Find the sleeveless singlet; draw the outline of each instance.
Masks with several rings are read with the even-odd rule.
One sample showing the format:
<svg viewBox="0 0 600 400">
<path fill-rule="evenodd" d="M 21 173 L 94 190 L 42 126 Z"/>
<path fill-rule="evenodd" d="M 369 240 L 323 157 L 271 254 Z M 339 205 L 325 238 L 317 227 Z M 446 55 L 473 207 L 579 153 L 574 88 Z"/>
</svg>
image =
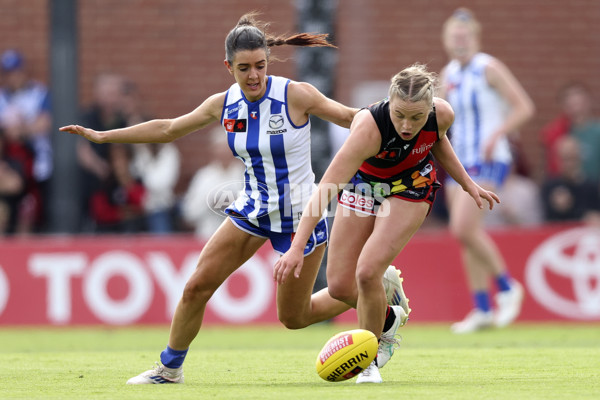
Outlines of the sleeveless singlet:
<svg viewBox="0 0 600 400">
<path fill-rule="evenodd" d="M 503 123 L 509 110 L 509 106 L 496 89 L 490 86 L 485 75 L 485 68 L 493 58 L 486 53 L 477 53 L 466 66 L 461 66 L 459 62 L 455 60 L 451 61 L 445 68 L 445 84 L 447 88 L 446 98 L 456 113 L 449 137 L 456 154 L 468 172 L 473 168 L 478 168 L 484 163 L 483 156 L 483 148 L 488 137 L 494 133 Z M 492 155 L 492 161 L 507 164 L 512 161 L 508 139 L 504 137 L 497 142 L 497 144 Z"/>
<path fill-rule="evenodd" d="M 384 196 L 394 195 L 416 201 L 425 200 L 433 200 L 430 196 L 441 186 L 436 179 L 436 171 L 431 153 L 431 148 L 439 139 L 439 135 L 435 109 L 430 113 L 424 126 L 416 136 L 409 141 L 402 140 L 396 131 L 390 118 L 389 109 L 389 99 L 385 99 L 368 107 L 378 127 L 382 139 L 379 154 L 364 161 L 357 174 L 362 181 L 370 183 L 374 190 L 375 195 Z"/>
<path fill-rule="evenodd" d="M 244 190 L 232 204 L 227 208 L 226 213 L 246 220 L 252 224 L 268 231 L 289 233 L 295 232 L 304 207 L 316 187 L 314 183 L 315 177 L 311 167 L 310 138 L 310 121 L 301 126 L 295 126 L 288 113 L 287 92 L 290 79 L 269 75 L 265 96 L 254 102 L 248 101 L 237 83 L 233 84 L 227 91 L 222 113 L 221 122 L 227 133 L 229 147 L 235 156 L 245 164 Z"/>
</svg>

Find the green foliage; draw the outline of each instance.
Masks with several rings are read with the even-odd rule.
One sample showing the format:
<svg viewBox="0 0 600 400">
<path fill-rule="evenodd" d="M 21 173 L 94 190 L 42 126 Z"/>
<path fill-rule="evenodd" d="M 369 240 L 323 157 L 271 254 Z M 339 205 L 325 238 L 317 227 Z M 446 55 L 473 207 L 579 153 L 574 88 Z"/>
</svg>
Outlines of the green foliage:
<svg viewBox="0 0 600 400">
<path fill-rule="evenodd" d="M 334 333 L 354 327 L 324 324 L 297 331 L 288 331 L 280 327 L 209 327 L 202 330 L 194 342 L 185 363 L 186 384 L 182 385 L 156 385 L 126 386 L 126 380 L 153 366 L 168 338 L 168 327 L 106 328 L 1 328 L 0 333 L 2 368 L 0 376 L 1 398 L 6 399 L 258 399 L 379 399 L 596 399 L 600 391 L 600 328 L 598 324 L 524 325 L 461 336 L 451 334 L 447 325 L 409 325 L 401 331 L 403 338 L 401 348 L 381 372 L 385 383 L 378 385 L 356 385 L 354 380 L 332 384 L 320 379 L 315 370 L 315 358 L 322 346 Z"/>
</svg>

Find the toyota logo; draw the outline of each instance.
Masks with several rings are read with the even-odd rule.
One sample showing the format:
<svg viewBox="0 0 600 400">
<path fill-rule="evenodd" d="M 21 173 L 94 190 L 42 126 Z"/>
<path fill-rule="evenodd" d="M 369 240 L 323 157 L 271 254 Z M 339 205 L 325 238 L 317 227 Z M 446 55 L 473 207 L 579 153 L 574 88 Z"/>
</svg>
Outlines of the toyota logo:
<svg viewBox="0 0 600 400">
<path fill-rule="evenodd" d="M 593 320 L 600 318 L 600 229 L 586 228 L 576 228 L 554 235 L 541 244 L 532 254 L 526 263 L 525 277 L 531 294 L 540 305 L 552 312 L 572 319 Z M 556 290 L 567 280 L 570 290 Z"/>
</svg>

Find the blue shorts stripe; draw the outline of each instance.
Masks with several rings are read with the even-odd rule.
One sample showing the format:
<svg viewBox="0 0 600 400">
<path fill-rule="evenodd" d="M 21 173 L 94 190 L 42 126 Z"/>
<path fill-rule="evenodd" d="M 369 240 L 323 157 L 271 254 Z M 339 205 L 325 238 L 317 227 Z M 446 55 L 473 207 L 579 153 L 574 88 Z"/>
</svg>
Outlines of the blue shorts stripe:
<svg viewBox="0 0 600 400">
<path fill-rule="evenodd" d="M 273 248 L 277 253 L 282 255 L 290 248 L 293 237 L 293 233 L 285 233 L 273 232 L 257 226 L 242 218 L 239 218 L 234 215 L 229 215 L 230 219 L 236 227 L 243 231 L 258 237 L 269 239 Z M 311 254 L 317 246 L 328 242 L 328 225 L 327 218 L 324 218 L 319 221 L 312 234 L 304 250 L 304 256 Z"/>
<path fill-rule="evenodd" d="M 508 176 L 511 167 L 510 164 L 501 162 L 489 162 L 481 164 L 467 167 L 466 170 L 470 177 L 478 184 L 491 184 L 498 188 L 502 187 Z M 448 177 L 446 183 L 451 184 L 458 184 L 450 177 Z"/>
</svg>

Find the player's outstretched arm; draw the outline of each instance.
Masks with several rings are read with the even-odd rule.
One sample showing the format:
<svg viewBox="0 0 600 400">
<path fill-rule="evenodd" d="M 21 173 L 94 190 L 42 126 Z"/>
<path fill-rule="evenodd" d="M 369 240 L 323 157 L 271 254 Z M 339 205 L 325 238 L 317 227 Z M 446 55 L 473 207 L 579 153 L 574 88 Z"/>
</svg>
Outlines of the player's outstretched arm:
<svg viewBox="0 0 600 400">
<path fill-rule="evenodd" d="M 168 142 L 169 137 L 168 132 L 173 120 L 152 120 L 140 124 L 125 128 L 106 131 L 98 131 L 78 125 L 69 125 L 59 128 L 60 131 L 79 135 L 90 141 L 97 143 L 155 143 Z"/>
<path fill-rule="evenodd" d="M 145 122 L 125 128 L 105 131 L 98 131 L 78 125 L 69 125 L 59 128 L 60 131 L 79 135 L 95 143 L 162 143 L 171 142 L 178 138 L 200 129 L 214 122 L 219 120 L 224 99 L 225 93 L 220 93 L 210 97 L 192 112 L 173 119 L 157 119 Z"/>
</svg>

